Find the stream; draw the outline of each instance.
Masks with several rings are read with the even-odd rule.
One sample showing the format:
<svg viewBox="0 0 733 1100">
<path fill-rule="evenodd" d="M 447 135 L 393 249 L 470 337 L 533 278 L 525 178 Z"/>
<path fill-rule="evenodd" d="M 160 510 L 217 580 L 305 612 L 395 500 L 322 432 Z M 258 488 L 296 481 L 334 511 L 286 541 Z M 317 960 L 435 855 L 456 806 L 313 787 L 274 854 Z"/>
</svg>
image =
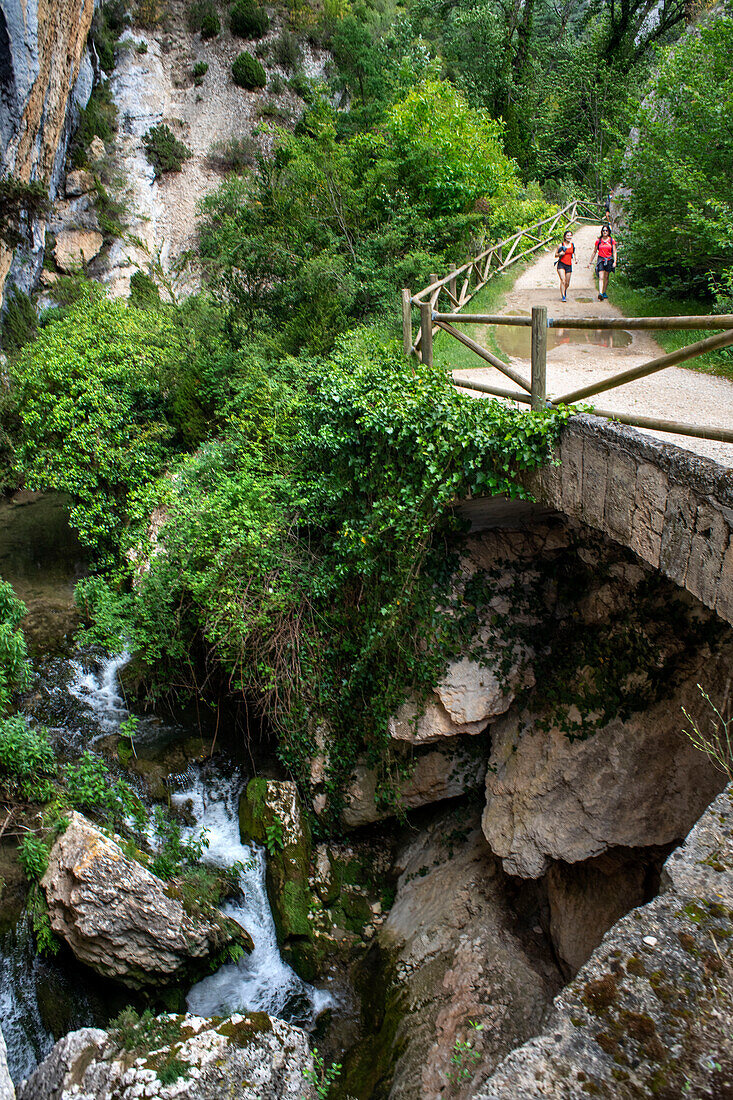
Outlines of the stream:
<svg viewBox="0 0 733 1100">
<path fill-rule="evenodd" d="M 225 1016 L 238 1011 L 263 1011 L 309 1029 L 322 1011 L 336 1003 L 335 994 L 304 983 L 281 957 L 265 885 L 266 856 L 261 846 L 241 844 L 237 805 L 248 778 L 239 765 L 220 752 L 214 760 L 193 763 L 170 779 L 173 806 L 185 811 L 186 824 L 182 831 L 186 839 L 204 830 L 209 844 L 202 861 L 217 866 L 240 864 L 239 891 L 222 909 L 250 932 L 255 950 L 236 963 L 229 963 L 188 990 L 187 1009 L 196 1014 Z M 36 955 L 29 914 L 24 910 L 15 924 L 6 920 L 0 927 L 0 1013 L 11 1075 L 16 1083 L 27 1076 L 63 1034 L 80 1026 L 105 1026 L 135 996 L 110 987 L 63 951 L 56 960 Z M 23 708 L 35 721 L 45 724 L 59 755 L 71 760 L 115 733 L 129 714 L 117 676 L 130 658 L 126 653 L 111 656 L 81 649 L 60 656 L 57 649 L 50 655 L 37 651 L 34 662 L 34 683 Z M 172 743 L 201 736 L 195 724 L 165 722 L 153 714 L 141 715 L 134 735 L 138 756 L 153 755 Z M 149 803 L 141 782 L 137 792 Z"/>
</svg>

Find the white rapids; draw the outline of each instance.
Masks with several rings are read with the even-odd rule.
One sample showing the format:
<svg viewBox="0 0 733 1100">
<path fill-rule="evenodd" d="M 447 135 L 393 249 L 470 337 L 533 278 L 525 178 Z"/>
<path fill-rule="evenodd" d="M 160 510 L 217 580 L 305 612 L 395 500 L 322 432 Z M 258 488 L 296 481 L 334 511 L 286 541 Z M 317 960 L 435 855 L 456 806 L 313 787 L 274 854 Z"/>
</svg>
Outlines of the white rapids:
<svg viewBox="0 0 733 1100">
<path fill-rule="evenodd" d="M 193 765 L 179 779 L 179 788 L 172 797 L 172 804 L 181 806 L 187 804 L 195 825 L 181 829 L 187 839 L 205 830 L 208 843 L 203 862 L 222 867 L 241 862 L 240 897 L 224 906 L 223 911 L 248 931 L 254 943 L 254 951 L 236 963 L 228 963 L 193 987 L 187 997 L 188 1009 L 202 1016 L 225 1015 L 241 1011 L 262 1011 L 306 1027 L 312 1025 L 323 1010 L 335 1001 L 330 992 L 314 988 L 301 980 L 283 959 L 279 952 L 275 927 L 265 887 L 265 853 L 259 845 L 243 845 L 240 840 L 238 807 L 243 781 L 239 775 L 227 778 L 209 768 Z M 93 711 L 100 730 L 99 737 L 114 732 L 130 714 L 119 691 L 118 673 L 129 661 L 130 655 L 126 652 L 103 660 L 97 673 L 86 670 L 79 661 L 73 663 L 75 677 L 68 687 L 69 692 Z"/>
<path fill-rule="evenodd" d="M 239 834 L 238 811 L 241 780 L 220 777 L 204 779 L 200 774 L 189 789 L 176 792 L 172 801 L 180 805 L 188 803 L 197 824 L 186 832 L 191 835 L 205 829 L 209 845 L 204 861 L 220 867 L 242 863 L 240 878 L 241 898 L 226 904 L 222 909 L 252 935 L 254 951 L 236 963 L 225 964 L 214 974 L 197 983 L 188 994 L 187 1004 L 190 1011 L 203 1016 L 224 1015 L 247 1010 L 263 1011 L 303 1026 L 309 1026 L 325 1008 L 334 1003 L 334 998 L 328 991 L 316 989 L 301 980 L 282 958 L 278 948 L 275 927 L 265 888 L 265 854 L 259 845 L 242 845 Z"/>
</svg>

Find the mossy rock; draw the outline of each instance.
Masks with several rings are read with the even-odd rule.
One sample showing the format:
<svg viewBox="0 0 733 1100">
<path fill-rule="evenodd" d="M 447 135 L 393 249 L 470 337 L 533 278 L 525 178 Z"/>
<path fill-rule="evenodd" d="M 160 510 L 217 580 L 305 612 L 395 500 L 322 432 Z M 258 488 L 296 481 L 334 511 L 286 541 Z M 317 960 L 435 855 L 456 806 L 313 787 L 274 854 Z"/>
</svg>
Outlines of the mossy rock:
<svg viewBox="0 0 733 1100">
<path fill-rule="evenodd" d="M 298 948 L 293 955 L 293 966 L 299 974 L 299 960 L 304 960 L 304 976 L 314 977 L 313 966 L 317 952 L 306 952 L 304 945 L 313 943 L 313 934 L 308 916 L 312 903 L 309 879 L 311 856 L 311 837 L 294 783 L 255 778 L 250 781 L 240 803 L 239 814 L 241 838 L 244 843 L 252 841 L 267 845 L 268 828 L 276 827 L 282 843 L 279 849 L 271 843 L 268 849 L 266 884 L 279 944 L 290 951 L 298 941 Z"/>
</svg>

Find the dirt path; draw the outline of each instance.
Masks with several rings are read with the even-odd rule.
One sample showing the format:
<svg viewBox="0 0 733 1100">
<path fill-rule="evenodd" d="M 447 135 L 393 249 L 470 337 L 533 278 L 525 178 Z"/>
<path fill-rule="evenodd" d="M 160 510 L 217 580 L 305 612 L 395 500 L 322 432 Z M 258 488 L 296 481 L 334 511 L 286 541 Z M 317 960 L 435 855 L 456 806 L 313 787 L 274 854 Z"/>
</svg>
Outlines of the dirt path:
<svg viewBox="0 0 733 1100">
<path fill-rule="evenodd" d="M 588 266 L 598 232 L 594 226 L 583 226 L 575 232 L 577 261 L 566 303 L 562 303 L 552 253 L 543 254 L 538 261 L 520 275 L 507 297 L 502 313 L 529 313 L 534 305 L 547 306 L 549 317 L 599 317 L 598 331 L 550 329 L 547 362 L 547 393 L 559 394 L 630 368 L 665 353 L 645 332 L 624 333 L 614 330 L 603 330 L 603 319 L 623 315 L 607 301 L 599 302 L 592 268 Z M 612 411 L 729 428 L 733 425 L 733 382 L 680 367 L 672 368 L 597 396 L 598 406 Z M 733 467 L 733 445 L 662 433 L 650 433 L 684 448 L 712 458 L 726 466 Z M 510 362 L 529 378 L 529 329 L 505 328 L 498 333 Z M 510 382 L 492 367 L 460 370 L 461 377 L 490 381 L 504 387 Z M 471 326 L 471 335 L 481 343 L 486 333 Z M 624 342 L 627 346 L 608 346 L 610 342 Z"/>
</svg>

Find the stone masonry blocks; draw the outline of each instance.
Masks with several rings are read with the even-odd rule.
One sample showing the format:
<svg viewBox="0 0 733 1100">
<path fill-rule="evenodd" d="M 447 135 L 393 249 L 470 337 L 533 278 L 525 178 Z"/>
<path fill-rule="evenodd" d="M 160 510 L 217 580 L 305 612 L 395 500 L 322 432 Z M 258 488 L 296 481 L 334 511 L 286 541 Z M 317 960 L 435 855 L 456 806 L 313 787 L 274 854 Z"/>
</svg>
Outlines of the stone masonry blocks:
<svg viewBox="0 0 733 1100">
<path fill-rule="evenodd" d="M 718 615 L 729 623 L 733 624 L 733 536 L 732 536 L 722 562 L 721 570 L 718 582 L 715 610 Z"/>
<path fill-rule="evenodd" d="M 637 463 L 632 457 L 621 451 L 610 451 L 609 456 L 609 464 L 604 512 L 604 528 L 611 537 L 627 545 L 631 538 L 636 485 Z"/>
<path fill-rule="evenodd" d="M 696 519 L 695 532 L 692 540 L 685 584 L 688 590 L 708 607 L 715 607 L 723 559 L 730 542 L 730 529 L 721 511 L 704 500 L 698 504 Z"/>
<path fill-rule="evenodd" d="M 669 487 L 667 473 L 648 462 L 643 461 L 637 466 L 631 537 L 629 541 L 630 548 L 641 558 L 655 568 L 659 568 L 661 541 Z"/>
<path fill-rule="evenodd" d="M 598 529 L 604 529 L 605 500 L 607 488 L 609 461 L 609 450 L 601 440 L 586 439 L 583 451 L 581 519 L 586 523 Z"/>
<path fill-rule="evenodd" d="M 561 493 L 558 505 L 565 514 L 576 519 L 580 519 L 582 512 L 583 466 L 583 458 L 584 442 L 582 436 L 573 435 L 564 431 L 561 441 L 559 451 L 561 479 Z"/>
<path fill-rule="evenodd" d="M 691 495 L 690 490 L 683 486 L 672 486 L 668 494 L 660 551 L 660 568 L 662 572 L 681 587 L 685 587 L 686 578 L 697 511 L 697 499 Z"/>
</svg>

